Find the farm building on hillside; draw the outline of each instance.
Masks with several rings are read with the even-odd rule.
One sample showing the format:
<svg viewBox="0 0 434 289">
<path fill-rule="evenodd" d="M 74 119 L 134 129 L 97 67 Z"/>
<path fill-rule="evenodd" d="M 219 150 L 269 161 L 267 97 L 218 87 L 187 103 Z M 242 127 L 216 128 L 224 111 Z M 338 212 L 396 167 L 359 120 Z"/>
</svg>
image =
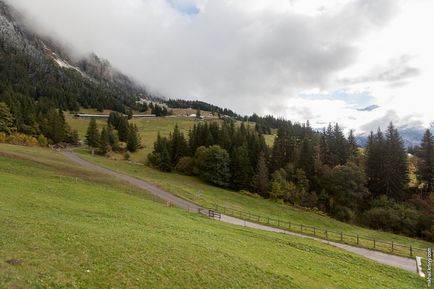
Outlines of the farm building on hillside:
<svg viewBox="0 0 434 289">
<path fill-rule="evenodd" d="M 92 119 L 90 118 L 101 119 L 108 119 L 110 115 L 106 114 L 75 114 L 74 117 L 77 118 Z M 154 114 L 142 114 L 138 115 L 132 115 L 133 118 L 154 118 L 157 116 Z M 123 115 L 126 117 L 127 117 L 127 115 Z"/>
</svg>

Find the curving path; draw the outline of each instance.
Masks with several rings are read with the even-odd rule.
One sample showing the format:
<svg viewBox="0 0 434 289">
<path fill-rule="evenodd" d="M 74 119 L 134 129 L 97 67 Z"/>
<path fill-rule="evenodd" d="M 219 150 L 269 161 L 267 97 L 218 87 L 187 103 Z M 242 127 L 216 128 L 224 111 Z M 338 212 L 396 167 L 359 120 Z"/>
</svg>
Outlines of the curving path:
<svg viewBox="0 0 434 289">
<path fill-rule="evenodd" d="M 248 221 L 225 215 L 221 215 L 221 221 L 232 224 L 273 232 L 281 233 L 316 240 L 345 250 L 359 255 L 375 261 L 412 272 L 417 272 L 416 265 L 416 261 L 413 259 L 397 256 L 344 244 L 329 241 L 284 230 Z M 207 215 L 209 210 L 198 205 L 178 197 L 160 188 L 149 183 L 131 176 L 111 170 L 82 159 L 73 153 L 65 150 L 62 154 L 71 160 L 83 166 L 98 172 L 111 175 L 147 191 L 165 201 L 169 202 L 178 207 L 188 210 L 200 211 Z"/>
</svg>

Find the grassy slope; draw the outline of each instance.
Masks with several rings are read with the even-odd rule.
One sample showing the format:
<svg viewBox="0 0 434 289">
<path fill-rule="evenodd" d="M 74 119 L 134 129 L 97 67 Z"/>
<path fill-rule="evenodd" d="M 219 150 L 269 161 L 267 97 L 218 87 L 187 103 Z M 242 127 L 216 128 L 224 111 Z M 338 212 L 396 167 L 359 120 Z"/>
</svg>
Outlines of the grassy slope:
<svg viewBox="0 0 434 289">
<path fill-rule="evenodd" d="M 178 124 L 180 130 L 186 134 L 196 121 L 195 119 L 183 118 L 176 117 L 178 118 L 167 117 L 167 118 L 136 119 L 134 119 L 130 122 L 137 124 L 144 148 L 136 153 L 132 154 L 131 159 L 135 161 L 145 161 L 148 155 L 153 149 L 153 144 L 157 137 L 158 131 L 163 136 L 168 136 L 170 132 L 172 132 L 175 125 Z M 87 128 L 89 123 L 89 119 L 75 119 L 72 115 L 68 114 L 66 117 L 67 121 L 73 129 L 77 130 L 81 139 L 85 138 Z M 101 129 L 107 122 L 103 120 L 96 120 Z"/>
<path fill-rule="evenodd" d="M 194 202 L 208 207 L 212 207 L 216 204 L 262 215 L 302 224 L 335 231 L 342 231 L 349 234 L 356 234 L 387 241 L 393 241 L 397 243 L 411 245 L 417 247 L 424 248 L 434 245 L 431 243 L 390 233 L 367 229 L 341 222 L 331 218 L 308 211 L 303 210 L 284 204 L 277 203 L 272 201 L 241 194 L 236 192 L 219 188 L 209 185 L 194 177 L 185 176 L 173 173 L 169 174 L 141 165 L 122 161 L 114 161 L 99 157 L 91 157 L 87 151 L 82 150 L 80 153 L 82 157 L 91 161 L 113 169 L 125 172 L 155 184 L 177 195 Z"/>
<path fill-rule="evenodd" d="M 139 191 L 115 180 L 70 165 L 61 155 L 42 149 L 0 145 L 0 229 L 0 288 L 270 288 L 421 288 L 425 282 L 415 274 L 378 264 L 317 242 L 233 226 L 214 221 L 151 201 L 145 192 Z M 24 262 L 16 267 L 3 262 L 12 258 L 19 259 Z"/>
<path fill-rule="evenodd" d="M 189 129 L 193 127 L 197 120 L 185 117 L 165 117 L 167 118 L 134 119 L 130 121 L 138 126 L 139 131 L 144 148 L 137 152 L 132 154 L 131 158 L 133 161 L 142 162 L 146 161 L 148 154 L 152 152 L 154 143 L 157 137 L 158 132 L 160 132 L 161 136 L 169 136 L 169 133 L 173 131 L 174 126 L 177 124 L 182 132 L 187 136 Z M 66 114 L 65 116 L 67 121 L 73 129 L 77 130 L 81 139 L 85 139 L 86 132 L 90 119 L 75 119 L 72 114 Z M 86 109 L 82 109 L 82 112 L 94 114 L 109 114 L 111 111 L 97 112 L 96 110 Z M 274 135 L 265 135 L 266 142 L 270 147 L 274 140 Z M 97 124 L 101 128 L 106 124 L 106 120 L 97 120 Z M 115 155 L 114 158 L 121 159 L 121 155 Z M 210 121 L 219 121 L 217 120 L 207 120 Z M 251 122 L 249 125 L 254 126 Z M 207 114 L 207 111 L 202 113 Z"/>
</svg>

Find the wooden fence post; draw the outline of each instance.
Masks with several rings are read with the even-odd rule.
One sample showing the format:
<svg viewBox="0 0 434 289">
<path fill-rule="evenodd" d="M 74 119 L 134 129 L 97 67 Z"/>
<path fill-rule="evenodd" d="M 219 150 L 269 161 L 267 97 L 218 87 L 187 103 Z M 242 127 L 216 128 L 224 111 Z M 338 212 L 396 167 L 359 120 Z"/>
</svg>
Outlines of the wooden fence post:
<svg viewBox="0 0 434 289">
<path fill-rule="evenodd" d="M 343 240 L 343 234 L 344 233 L 340 232 L 340 237 L 341 243 Z"/>
<path fill-rule="evenodd" d="M 316 236 L 316 228 L 314 227 L 313 226 L 314 236 Z"/>
<path fill-rule="evenodd" d="M 328 232 L 326 228 L 325 232 L 326 240 L 328 240 Z"/>
<path fill-rule="evenodd" d="M 359 235 L 357 233 L 357 245 L 359 245 Z"/>
<path fill-rule="evenodd" d="M 373 239 L 374 249 L 376 248 L 376 241 L 377 240 Z"/>
<path fill-rule="evenodd" d="M 392 254 L 394 250 L 394 244 L 392 240 L 391 244 L 392 250 Z"/>
<path fill-rule="evenodd" d="M 413 255 L 412 250 L 413 252 L 411 244 L 410 246 L 410 254 L 411 258 Z"/>
</svg>

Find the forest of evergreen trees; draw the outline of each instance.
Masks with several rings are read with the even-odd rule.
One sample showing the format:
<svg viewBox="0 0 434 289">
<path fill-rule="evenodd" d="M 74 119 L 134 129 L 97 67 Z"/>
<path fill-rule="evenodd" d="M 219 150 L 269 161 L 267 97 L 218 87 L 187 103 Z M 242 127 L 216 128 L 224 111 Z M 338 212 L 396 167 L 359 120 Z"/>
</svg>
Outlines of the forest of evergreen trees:
<svg viewBox="0 0 434 289">
<path fill-rule="evenodd" d="M 243 190 L 257 193 L 263 197 L 278 200 L 302 207 L 319 209 L 340 220 L 429 240 L 433 241 L 432 224 L 433 211 L 434 143 L 432 135 L 427 131 L 420 147 L 414 157 L 418 158 L 417 173 L 421 182 L 415 193 L 409 186 L 409 169 L 407 152 L 397 131 L 391 123 L 385 134 L 381 130 L 371 134 L 367 148 L 362 150 L 358 147 L 351 130 L 346 138 L 338 124 L 330 125 L 321 132 L 316 132 L 307 124 L 300 124 L 282 120 L 275 124 L 278 128 L 273 146 L 268 149 L 261 130 L 255 129 L 244 124 L 238 126 L 232 120 L 226 120 L 220 125 L 214 122 L 197 123 L 186 136 L 176 126 L 168 138 L 158 136 L 153 151 L 149 156 L 149 164 L 166 172 L 174 170 L 189 175 L 195 175 L 214 185 L 239 191 Z"/>
<path fill-rule="evenodd" d="M 94 154 L 95 151 L 101 155 L 106 155 L 110 152 L 118 152 L 116 153 L 124 152 L 127 156 L 141 148 L 141 142 L 137 126 L 134 124 L 130 124 L 127 117 L 117 112 L 112 112 L 109 116 L 106 127 L 105 125 L 101 131 L 99 131 L 96 121 L 94 118 L 90 120 L 86 135 L 86 143 L 91 149 Z M 121 142 L 126 143 L 126 147 L 124 149 L 120 144 Z"/>
<path fill-rule="evenodd" d="M 171 108 L 181 108 L 186 109 L 191 108 L 197 110 L 208 111 L 213 113 L 217 115 L 223 115 L 231 117 L 238 120 L 242 120 L 243 118 L 238 114 L 229 109 L 220 107 L 201 101 L 194 100 L 194 101 L 189 100 L 175 99 L 170 99 L 165 102 L 168 107 Z"/>
</svg>

